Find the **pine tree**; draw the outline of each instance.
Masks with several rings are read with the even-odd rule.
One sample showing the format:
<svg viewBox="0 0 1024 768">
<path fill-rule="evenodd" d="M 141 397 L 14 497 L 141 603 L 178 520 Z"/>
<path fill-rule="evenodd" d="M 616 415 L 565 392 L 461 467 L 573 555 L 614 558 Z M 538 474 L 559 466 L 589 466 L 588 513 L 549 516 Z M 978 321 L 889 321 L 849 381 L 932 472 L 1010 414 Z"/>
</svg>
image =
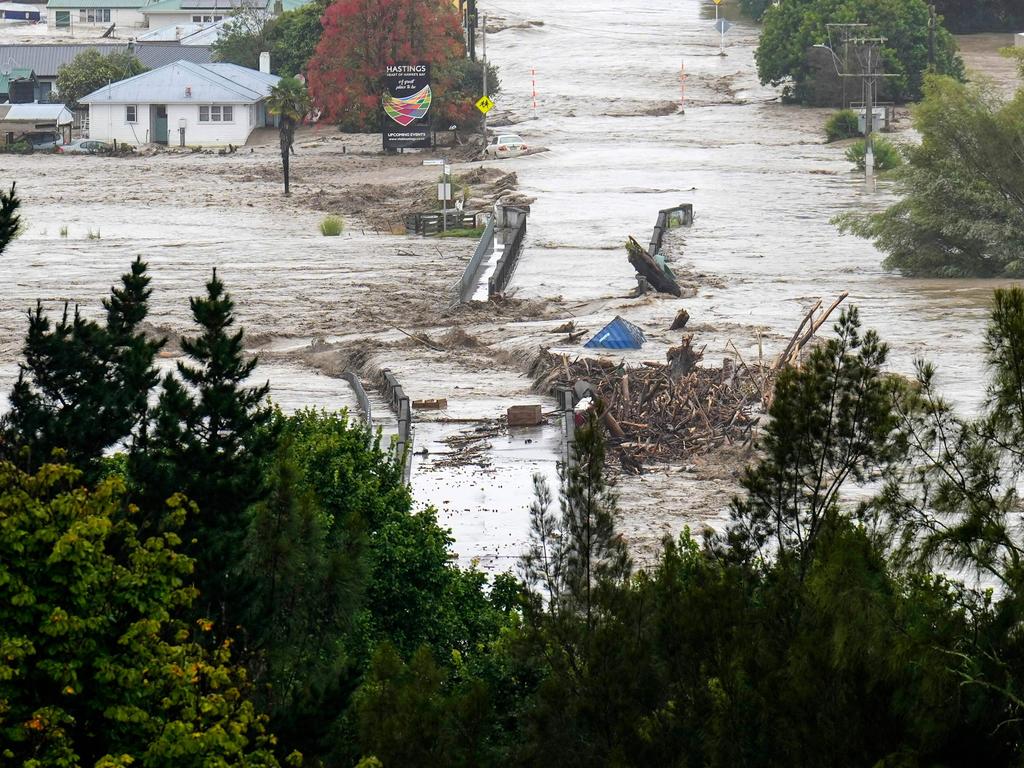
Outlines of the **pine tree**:
<svg viewBox="0 0 1024 768">
<path fill-rule="evenodd" d="M 591 411 L 586 425 L 577 430 L 572 463 L 561 469 L 560 514 L 558 518 L 550 512 L 552 498 L 545 479 L 540 476 L 534 477 L 536 499 L 531 507 L 531 545 L 520 564 L 526 584 L 533 589 L 539 587 L 545 591 L 551 612 L 564 610 L 583 616 L 588 626 L 593 624 L 598 588 L 604 583 L 620 583 L 629 576 L 632 565 L 624 540 L 616 531 L 617 499 L 604 478 L 604 438 L 596 415 Z"/>
<path fill-rule="evenodd" d="M 147 399 L 158 378 L 152 360 L 165 341 L 149 341 L 139 327 L 146 316 L 149 293 L 145 262 L 137 258 L 119 288 L 113 288 L 110 299 L 103 301 L 107 313 L 106 326 L 84 318 L 76 306 L 73 313 L 66 303 L 60 321 L 52 324 L 39 302 L 31 313 L 19 378 L 10 395 L 12 410 L 0 423 L 9 455 L 17 455 L 30 468 L 50 460 L 54 450 L 63 450 L 67 461 L 94 475 L 105 451 L 128 439 L 134 449 L 138 436 L 144 435 L 148 416 Z"/>
<path fill-rule="evenodd" d="M 200 607 L 213 617 L 229 622 L 230 597 L 238 585 L 238 568 L 246 532 L 247 508 L 264 495 L 261 468 L 274 452 L 272 412 L 266 401 L 270 384 L 254 387 L 243 386 L 258 363 L 256 358 L 244 360 L 243 330 L 231 331 L 235 322 L 233 301 L 214 271 L 205 296 L 190 299 L 193 318 L 202 331 L 197 336 L 183 339 L 180 346 L 192 363 L 179 362 L 176 370 L 181 380 L 170 374 L 165 376 L 153 426 L 149 452 L 138 456 L 132 471 L 147 498 L 163 500 L 180 490 L 198 505 L 198 512 L 187 520 L 183 537 L 191 555 L 196 558 L 196 582 L 201 592 Z"/>
<path fill-rule="evenodd" d="M 12 184 L 10 192 L 6 193 L 0 192 L 0 254 L 2 254 L 9 242 L 13 240 L 19 229 L 20 219 L 16 212 L 20 206 L 20 202 L 15 193 L 15 185 Z"/>
</svg>

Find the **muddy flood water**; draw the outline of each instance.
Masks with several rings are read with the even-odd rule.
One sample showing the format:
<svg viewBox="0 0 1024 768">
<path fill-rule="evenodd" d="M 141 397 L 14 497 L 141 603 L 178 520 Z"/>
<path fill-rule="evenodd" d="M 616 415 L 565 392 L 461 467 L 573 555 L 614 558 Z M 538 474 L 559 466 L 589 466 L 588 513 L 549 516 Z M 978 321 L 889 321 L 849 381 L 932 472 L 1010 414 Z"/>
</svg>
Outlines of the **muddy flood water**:
<svg viewBox="0 0 1024 768">
<path fill-rule="evenodd" d="M 0 387 L 7 391 L 14 377 L 26 309 L 38 296 L 53 308 L 66 298 L 92 308 L 135 254 L 151 260 L 155 292 L 153 327 L 171 335 L 188 331 L 187 296 L 199 292 L 211 266 L 220 267 L 281 407 L 355 407 L 341 370 L 392 368 L 412 398 L 448 397 L 447 412 L 418 412 L 412 485 L 419 504 L 433 504 L 454 535 L 460 559 L 491 571 L 510 568 L 526 542 L 532 474 L 538 471 L 553 479 L 560 446 L 556 423 L 528 431 L 499 429 L 496 421 L 509 405 L 552 401 L 533 392 L 525 371 L 531 356 L 567 317 L 595 331 L 617 313 L 648 330 L 649 343 L 629 360 L 660 360 L 679 335 L 665 330 L 683 306 L 709 362 L 719 363 L 731 341 L 747 359 L 777 354 L 811 304 L 847 291 L 868 325 L 892 345 L 891 368 L 908 373 L 919 356 L 934 361 L 944 393 L 967 410 L 977 408 L 982 397 L 981 333 L 994 282 L 906 280 L 881 269 L 882 256 L 866 241 L 838 234 L 830 219 L 849 210 L 877 210 L 892 201 L 884 182 L 870 184 L 851 170 L 841 148 L 822 144 L 826 111 L 780 105 L 776 89 L 759 85 L 753 56 L 757 26 L 735 16 L 721 57 L 711 3 L 685 0 L 659 10 L 637 0 L 595 0 L 582 7 L 529 0 L 500 4 L 479 0 L 494 26 L 486 45 L 503 78 L 491 126 L 507 125 L 544 152 L 491 164 L 517 173 L 519 192 L 534 199 L 511 306 L 451 309 L 452 290 L 475 243 L 425 240 L 381 231 L 345 207 L 347 199 L 434 181 L 417 157 L 383 158 L 375 153 L 377 137 L 339 137 L 329 130 L 313 136 L 294 161 L 296 194 L 285 203 L 279 195 L 273 143 L 236 156 L 162 156 L 115 161 L 96 158 L 0 158 L 0 183 L 20 182 L 27 232 L 0 257 Z M 651 557 L 661 536 L 723 522 L 738 464 L 724 461 L 665 468 L 619 481 L 624 529 L 641 564 Z M 697 296 L 626 298 L 636 281 L 622 246 L 628 234 L 646 243 L 659 208 L 693 202 L 697 221 L 667 244 L 675 271 L 699 286 Z M 327 199 L 350 215 L 350 228 L 340 239 L 323 238 L 315 231 Z M 687 74 L 685 114 L 679 114 L 681 62 Z M 455 164 L 455 174 L 469 173 L 480 163 Z M 537 110 L 532 111 L 532 70 L 536 70 Z M 387 416 L 386 405 L 375 395 L 374 413 Z M 905 114 L 895 139 L 908 140 Z M 411 328 L 433 342 L 410 339 Z M 581 355 L 581 346 L 553 348 Z"/>
</svg>

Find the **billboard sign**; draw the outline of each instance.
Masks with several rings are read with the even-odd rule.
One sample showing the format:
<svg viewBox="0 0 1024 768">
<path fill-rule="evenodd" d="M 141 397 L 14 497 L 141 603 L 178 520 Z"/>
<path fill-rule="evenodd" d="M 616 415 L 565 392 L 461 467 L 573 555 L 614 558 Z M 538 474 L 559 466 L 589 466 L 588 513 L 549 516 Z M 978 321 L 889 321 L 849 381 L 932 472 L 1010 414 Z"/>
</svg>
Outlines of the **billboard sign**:
<svg viewBox="0 0 1024 768">
<path fill-rule="evenodd" d="M 431 147 L 431 136 L 429 112 L 432 98 L 429 64 L 396 64 L 386 66 L 385 79 L 385 88 L 382 98 L 382 132 L 384 149 L 421 148 Z"/>
</svg>

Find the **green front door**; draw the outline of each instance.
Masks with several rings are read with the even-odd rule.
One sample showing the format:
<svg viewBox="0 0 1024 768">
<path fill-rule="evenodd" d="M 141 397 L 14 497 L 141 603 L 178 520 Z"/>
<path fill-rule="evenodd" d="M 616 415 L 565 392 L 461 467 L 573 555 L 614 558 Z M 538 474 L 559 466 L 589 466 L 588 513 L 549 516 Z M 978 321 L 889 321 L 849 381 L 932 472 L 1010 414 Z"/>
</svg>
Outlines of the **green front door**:
<svg viewBox="0 0 1024 768">
<path fill-rule="evenodd" d="M 166 106 L 161 105 L 153 107 L 156 112 L 154 121 L 153 138 L 153 142 L 166 144 L 168 141 L 168 123 Z"/>
</svg>

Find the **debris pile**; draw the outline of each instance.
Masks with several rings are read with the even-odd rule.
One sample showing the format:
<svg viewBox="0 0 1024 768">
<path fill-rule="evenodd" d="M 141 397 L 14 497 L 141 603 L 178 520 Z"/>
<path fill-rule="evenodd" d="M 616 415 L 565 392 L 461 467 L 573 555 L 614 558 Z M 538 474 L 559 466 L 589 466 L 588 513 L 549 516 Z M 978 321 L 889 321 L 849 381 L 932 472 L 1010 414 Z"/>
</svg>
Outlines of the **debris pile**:
<svg viewBox="0 0 1024 768">
<path fill-rule="evenodd" d="M 730 359 L 720 368 L 698 366 L 704 351 L 692 348 L 692 336 L 685 336 L 680 345 L 668 351 L 670 364 L 646 362 L 636 368 L 605 359 L 579 358 L 573 360 L 542 351 L 531 372 L 539 391 L 549 392 L 572 387 L 578 393 L 585 390 L 598 401 L 609 444 L 617 452 L 624 470 L 640 473 L 646 463 L 679 461 L 691 456 L 708 453 L 727 444 L 746 444 L 751 440 L 760 404 L 771 387 L 772 373 L 764 366 L 734 365 Z"/>
</svg>

